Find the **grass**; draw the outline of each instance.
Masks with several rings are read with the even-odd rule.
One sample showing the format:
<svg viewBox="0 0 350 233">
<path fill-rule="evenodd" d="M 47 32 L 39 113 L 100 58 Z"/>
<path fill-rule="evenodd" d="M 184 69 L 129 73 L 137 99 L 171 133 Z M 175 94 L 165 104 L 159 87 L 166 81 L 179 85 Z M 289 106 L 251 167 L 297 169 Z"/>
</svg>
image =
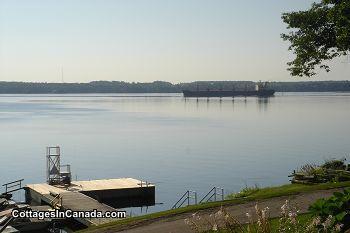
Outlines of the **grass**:
<svg viewBox="0 0 350 233">
<path fill-rule="evenodd" d="M 252 192 L 241 198 L 235 198 L 235 194 L 231 194 L 227 196 L 227 200 L 223 201 L 211 202 L 197 205 L 193 205 L 186 207 L 154 213 L 140 216 L 132 217 L 125 219 L 115 221 L 97 226 L 93 226 L 78 232 L 98 232 L 102 231 L 109 232 L 113 230 L 127 229 L 128 227 L 141 224 L 145 222 L 155 221 L 162 218 L 171 218 L 181 214 L 195 212 L 201 210 L 209 209 L 217 207 L 245 203 L 245 202 L 259 200 L 282 196 L 286 196 L 293 195 L 305 192 L 310 192 L 320 190 L 324 190 L 336 188 L 349 187 L 350 185 L 350 181 L 345 182 L 327 183 L 311 185 L 295 184 L 288 184 L 280 186 L 272 187 L 260 188 Z"/>
<path fill-rule="evenodd" d="M 307 225 L 312 218 L 313 217 L 311 214 L 307 213 L 305 214 L 301 214 L 297 216 L 297 220 L 298 219 L 300 225 L 304 227 L 307 227 Z M 270 220 L 271 232 L 274 233 L 278 233 L 279 223 L 279 218 L 273 218 L 271 219 Z M 209 231 L 206 233 L 227 233 L 229 232 L 225 230 L 222 230 L 218 231 Z"/>
<path fill-rule="evenodd" d="M 350 181 L 346 181 L 348 182 L 325 183 L 312 185 L 296 184 L 288 184 L 280 186 L 272 187 L 268 187 L 259 189 L 255 192 L 248 196 L 246 197 L 253 200 L 257 199 L 267 199 L 269 198 L 282 196 L 293 195 L 298 194 L 304 192 L 310 192 L 320 190 L 324 190 L 329 189 L 346 187 L 350 186 Z M 231 195 L 228 195 L 228 199 L 230 199 Z"/>
<path fill-rule="evenodd" d="M 305 213 L 307 214 L 301 214 L 297 216 L 297 218 L 300 224 L 303 226 L 307 227 L 307 225 L 312 218 L 313 216 L 309 213 Z M 270 220 L 271 226 L 271 232 L 279 233 L 278 232 L 279 222 L 279 218 L 274 218 Z"/>
<path fill-rule="evenodd" d="M 256 185 L 252 187 L 249 187 L 247 186 L 237 193 L 230 194 L 228 197 L 231 199 L 236 198 L 241 198 L 250 196 L 254 193 L 255 193 L 261 189 Z"/>
</svg>

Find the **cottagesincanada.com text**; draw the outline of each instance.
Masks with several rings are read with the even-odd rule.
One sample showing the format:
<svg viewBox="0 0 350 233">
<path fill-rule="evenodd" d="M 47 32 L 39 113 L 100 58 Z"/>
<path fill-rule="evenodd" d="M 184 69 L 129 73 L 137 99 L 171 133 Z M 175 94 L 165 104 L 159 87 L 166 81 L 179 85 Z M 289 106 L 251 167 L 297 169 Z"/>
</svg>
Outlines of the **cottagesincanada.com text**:
<svg viewBox="0 0 350 233">
<path fill-rule="evenodd" d="M 14 218 L 36 218 L 40 220 L 47 219 L 52 219 L 75 218 L 126 218 L 126 211 L 106 211 L 104 212 L 94 209 L 90 211 L 76 211 L 69 209 L 64 210 L 54 209 L 56 210 L 39 211 L 27 209 L 23 210 L 19 209 L 14 209 L 11 213 Z"/>
</svg>

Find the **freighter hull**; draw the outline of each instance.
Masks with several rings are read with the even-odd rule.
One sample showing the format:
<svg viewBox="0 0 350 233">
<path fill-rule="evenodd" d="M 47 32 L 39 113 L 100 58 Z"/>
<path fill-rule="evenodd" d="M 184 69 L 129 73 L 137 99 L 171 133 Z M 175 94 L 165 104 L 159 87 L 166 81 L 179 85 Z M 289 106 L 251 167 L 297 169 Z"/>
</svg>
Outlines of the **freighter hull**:
<svg viewBox="0 0 350 233">
<path fill-rule="evenodd" d="M 249 96 L 266 97 L 270 97 L 274 95 L 275 91 L 273 90 L 268 90 L 248 91 L 219 91 L 221 90 L 215 91 L 216 90 L 210 91 L 197 91 L 183 90 L 184 97 L 231 97 L 242 96 L 244 97 Z"/>
</svg>

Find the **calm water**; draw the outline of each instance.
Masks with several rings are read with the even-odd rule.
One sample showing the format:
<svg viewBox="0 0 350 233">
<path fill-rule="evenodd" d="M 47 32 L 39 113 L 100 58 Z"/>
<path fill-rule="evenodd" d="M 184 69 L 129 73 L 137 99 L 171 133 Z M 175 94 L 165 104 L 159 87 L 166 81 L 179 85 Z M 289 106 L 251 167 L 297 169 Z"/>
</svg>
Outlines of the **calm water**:
<svg viewBox="0 0 350 233">
<path fill-rule="evenodd" d="M 189 99 L 185 101 L 180 94 L 165 95 L 165 98 L 140 95 L 136 97 L 103 95 L 0 95 L 0 147 L 1 157 L 0 183 L 24 177 L 26 183 L 45 182 L 45 147 L 49 145 L 61 145 L 63 161 L 72 165 L 73 176 L 81 180 L 105 178 L 132 177 L 157 183 L 156 201 L 163 204 L 148 208 L 150 212 L 170 208 L 187 189 L 196 190 L 201 197 L 214 186 L 224 187 L 226 193 L 237 191 L 246 185 L 258 184 L 262 186 L 282 184 L 288 182 L 288 174 L 294 169 L 306 163 L 318 163 L 328 158 L 348 156 L 350 149 L 349 136 L 350 128 L 350 94 L 325 93 L 279 94 L 267 101 L 254 98 L 223 99 L 201 100 Z"/>
</svg>

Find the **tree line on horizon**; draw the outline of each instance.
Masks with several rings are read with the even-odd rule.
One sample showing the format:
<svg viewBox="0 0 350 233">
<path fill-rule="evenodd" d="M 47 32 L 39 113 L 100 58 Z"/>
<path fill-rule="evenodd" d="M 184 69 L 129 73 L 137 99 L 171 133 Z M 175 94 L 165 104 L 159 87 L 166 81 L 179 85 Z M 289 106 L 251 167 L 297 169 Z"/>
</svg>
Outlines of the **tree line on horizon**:
<svg viewBox="0 0 350 233">
<path fill-rule="evenodd" d="M 160 81 L 156 81 L 148 83 L 115 81 L 94 81 L 87 83 L 45 83 L 23 82 L 0 82 L 0 94 L 50 94 L 81 93 L 179 93 L 183 90 L 254 90 L 256 82 L 250 81 L 200 81 L 185 83 L 173 84 L 169 82 Z M 278 92 L 315 92 L 338 91 L 350 91 L 350 81 L 308 81 L 304 82 L 268 82 L 268 89 L 273 89 Z"/>
</svg>

